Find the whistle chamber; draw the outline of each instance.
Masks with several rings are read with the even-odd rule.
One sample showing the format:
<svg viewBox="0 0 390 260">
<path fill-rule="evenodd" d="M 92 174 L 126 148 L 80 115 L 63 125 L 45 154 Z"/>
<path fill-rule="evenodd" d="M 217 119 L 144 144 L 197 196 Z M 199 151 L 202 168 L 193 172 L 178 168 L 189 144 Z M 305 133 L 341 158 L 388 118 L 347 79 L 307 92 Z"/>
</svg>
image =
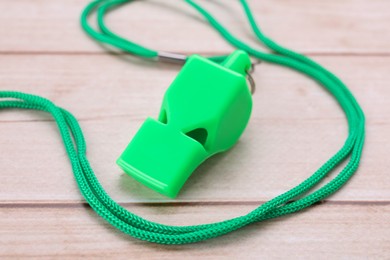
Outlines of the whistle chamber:
<svg viewBox="0 0 390 260">
<path fill-rule="evenodd" d="M 246 74 L 252 65 L 247 53 L 243 51 L 235 51 L 220 64 L 216 63 L 198 55 L 190 56 L 182 69 L 165 94 L 158 119 L 147 118 L 132 140 L 117 161 L 118 165 L 130 176 L 152 189 L 171 198 L 176 197 L 185 182 L 196 168 L 208 158 L 217 153 L 228 150 L 236 143 L 243 132 L 249 120 L 252 107 L 252 97 L 246 79 Z"/>
</svg>

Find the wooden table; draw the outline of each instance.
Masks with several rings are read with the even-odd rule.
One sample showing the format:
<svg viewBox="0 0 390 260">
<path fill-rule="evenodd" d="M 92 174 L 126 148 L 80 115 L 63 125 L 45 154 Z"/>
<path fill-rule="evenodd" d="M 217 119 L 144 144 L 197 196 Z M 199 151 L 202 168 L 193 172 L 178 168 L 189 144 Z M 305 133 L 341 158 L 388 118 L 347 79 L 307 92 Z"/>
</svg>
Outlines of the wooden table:
<svg viewBox="0 0 390 260">
<path fill-rule="evenodd" d="M 252 1 L 251 4 L 262 28 L 271 37 L 287 46 L 310 56 L 341 77 L 356 96 L 367 116 L 367 139 L 360 168 L 351 181 L 339 192 L 322 203 L 298 214 L 253 225 L 223 237 L 202 243 L 182 246 L 165 246 L 147 243 L 130 238 L 111 227 L 91 210 L 80 195 L 56 127 L 47 114 L 24 111 L 1 111 L 0 120 L 1 173 L 0 192 L 0 257 L 9 258 L 33 257 L 46 258 L 116 257 L 129 259 L 216 258 L 228 257 L 232 259 L 247 258 L 390 258 L 390 175 L 389 171 L 390 133 L 390 2 L 386 0 L 344 0 L 312 1 L 308 0 Z M 254 75 L 258 88 L 254 97 L 254 111 L 248 128 L 235 148 L 206 162 L 188 181 L 177 199 L 171 200 L 157 194 L 124 174 L 115 164 L 116 159 L 147 116 L 156 116 L 165 90 L 179 70 L 178 66 L 148 62 L 123 54 L 109 53 L 87 37 L 79 27 L 79 14 L 89 0 L 17 0 L 1 0 L 0 5 L 0 88 L 42 95 L 70 111 L 79 119 L 87 140 L 89 159 L 98 177 L 109 194 L 128 209 L 151 220 L 174 225 L 197 224 L 221 220 L 244 214 L 266 201 L 295 186 L 309 176 L 342 145 L 347 135 L 347 125 L 344 115 L 330 95 L 314 82 L 290 70 L 267 64 L 259 64 Z M 156 1 L 137 1 L 109 15 L 108 23 L 116 32 L 154 49 L 186 53 L 224 54 L 233 50 L 216 32 L 204 23 L 199 15 L 182 1 Z M 234 0 L 222 5 L 215 1 L 201 1 L 238 36 L 257 46 L 238 4 Z"/>
</svg>

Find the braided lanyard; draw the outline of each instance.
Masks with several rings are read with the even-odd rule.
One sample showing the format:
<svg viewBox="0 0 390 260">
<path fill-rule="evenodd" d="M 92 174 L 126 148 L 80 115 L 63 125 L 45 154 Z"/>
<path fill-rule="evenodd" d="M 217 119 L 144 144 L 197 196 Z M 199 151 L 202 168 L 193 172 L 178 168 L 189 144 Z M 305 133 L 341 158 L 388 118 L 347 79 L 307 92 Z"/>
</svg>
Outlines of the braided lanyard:
<svg viewBox="0 0 390 260">
<path fill-rule="evenodd" d="M 364 114 L 358 103 L 342 81 L 333 74 L 309 58 L 282 47 L 264 35 L 258 27 L 248 5 L 245 0 L 240 0 L 253 30 L 259 41 L 272 50 L 274 54 L 261 52 L 249 46 L 235 37 L 204 9 L 197 4 L 190 0 L 185 1 L 194 8 L 232 45 L 247 52 L 252 56 L 263 61 L 278 64 L 290 68 L 310 77 L 319 83 L 331 93 L 345 112 L 349 127 L 349 135 L 341 149 L 327 161 L 312 175 L 297 186 L 286 192 L 266 202 L 246 215 L 215 223 L 192 226 L 168 226 L 148 221 L 128 211 L 112 200 L 104 190 L 97 179 L 86 157 L 86 146 L 82 131 L 75 117 L 66 110 L 41 97 L 18 92 L 6 91 L 0 91 L 0 109 L 13 108 L 30 109 L 46 111 L 52 115 L 57 124 L 73 169 L 75 178 L 82 194 L 91 207 L 102 217 L 115 227 L 127 234 L 139 239 L 162 244 L 181 244 L 192 243 L 216 237 L 233 231 L 252 223 L 293 213 L 308 207 L 332 194 L 341 188 L 351 177 L 358 167 L 363 147 L 365 133 L 364 126 Z M 126 40 L 110 31 L 104 23 L 104 16 L 106 12 L 114 7 L 132 1 L 128 0 L 99 0 L 89 4 L 84 11 L 82 17 L 82 26 L 90 36 L 101 42 L 112 45 L 127 52 L 146 58 L 159 58 L 159 53 Z M 333 179 L 312 193 L 306 194 L 330 173 L 337 165 L 348 159 L 348 164 Z M 92 29 L 87 22 L 88 16 L 97 9 L 99 31 Z M 210 57 L 216 61 L 220 61 L 223 57 Z M 160 54 L 160 59 L 168 55 Z"/>
</svg>

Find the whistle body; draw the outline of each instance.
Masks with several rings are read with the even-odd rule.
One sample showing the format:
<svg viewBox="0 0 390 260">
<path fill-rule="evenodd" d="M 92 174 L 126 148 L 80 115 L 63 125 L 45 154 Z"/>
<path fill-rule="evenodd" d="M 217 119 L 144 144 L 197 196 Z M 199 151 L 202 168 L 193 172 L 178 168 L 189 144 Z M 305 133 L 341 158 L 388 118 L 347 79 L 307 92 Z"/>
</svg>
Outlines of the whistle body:
<svg viewBox="0 0 390 260">
<path fill-rule="evenodd" d="M 198 55 L 194 55 L 189 58 L 165 94 L 158 119 L 147 118 L 130 143 L 117 161 L 118 165 L 128 174 L 145 185 L 160 193 L 172 198 L 176 197 L 181 188 L 190 175 L 201 163 L 214 154 L 224 151 L 230 148 L 236 143 L 243 132 L 249 120 L 252 107 L 252 100 L 246 79 L 246 71 L 250 69 L 251 64 L 248 54 L 243 51 L 235 51 L 220 64 L 215 63 Z"/>
</svg>

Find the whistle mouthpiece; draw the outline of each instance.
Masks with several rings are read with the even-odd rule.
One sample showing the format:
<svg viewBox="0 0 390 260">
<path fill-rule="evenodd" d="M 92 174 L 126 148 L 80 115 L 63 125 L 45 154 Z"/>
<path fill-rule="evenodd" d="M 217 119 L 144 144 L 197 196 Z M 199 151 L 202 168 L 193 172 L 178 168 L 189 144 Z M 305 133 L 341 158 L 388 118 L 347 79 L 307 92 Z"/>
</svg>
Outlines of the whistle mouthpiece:
<svg viewBox="0 0 390 260">
<path fill-rule="evenodd" d="M 231 148 L 236 143 L 243 132 L 249 120 L 252 106 L 252 100 L 245 76 L 251 65 L 248 54 L 243 51 L 236 51 L 219 64 L 197 55 L 191 56 L 165 94 L 158 121 L 148 117 L 117 161 L 117 163 L 126 173 L 153 190 L 172 198 L 176 197 L 185 182 L 199 165 L 208 158 L 215 154 Z"/>
<path fill-rule="evenodd" d="M 127 148 L 116 163 L 127 173 L 140 182 L 158 192 L 172 198 L 176 197 L 180 189 L 191 174 L 203 160 L 207 157 L 207 153 L 201 144 L 174 128 L 153 119 L 148 118 L 141 127 Z"/>
</svg>

